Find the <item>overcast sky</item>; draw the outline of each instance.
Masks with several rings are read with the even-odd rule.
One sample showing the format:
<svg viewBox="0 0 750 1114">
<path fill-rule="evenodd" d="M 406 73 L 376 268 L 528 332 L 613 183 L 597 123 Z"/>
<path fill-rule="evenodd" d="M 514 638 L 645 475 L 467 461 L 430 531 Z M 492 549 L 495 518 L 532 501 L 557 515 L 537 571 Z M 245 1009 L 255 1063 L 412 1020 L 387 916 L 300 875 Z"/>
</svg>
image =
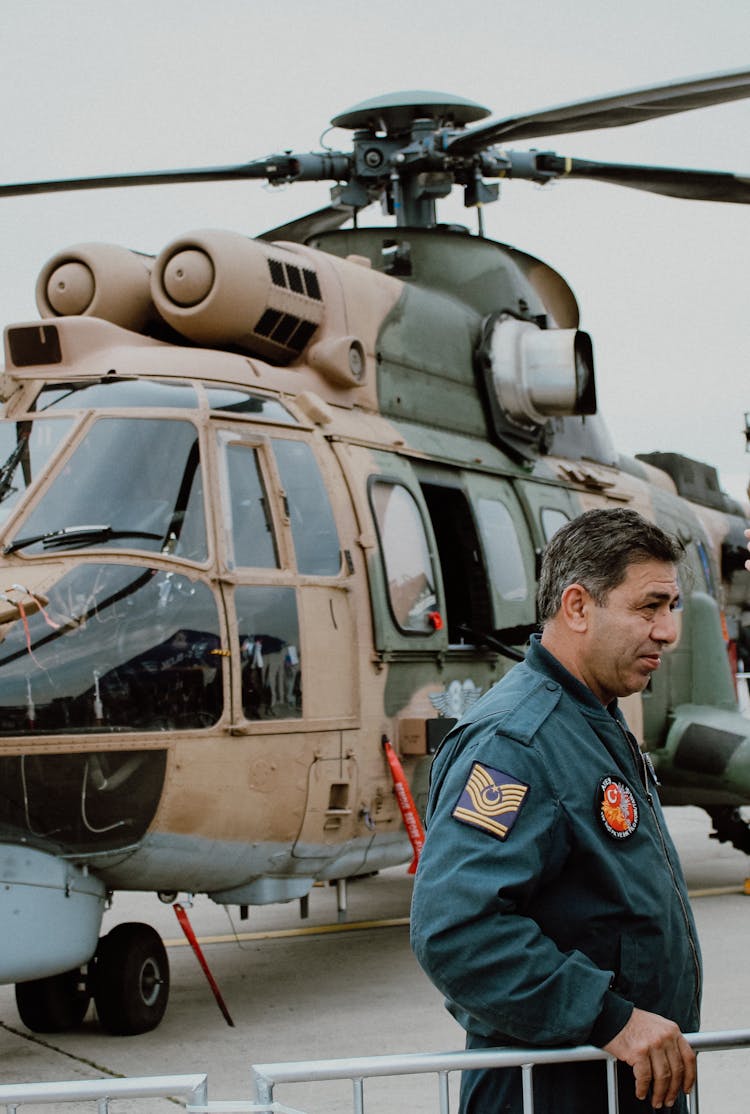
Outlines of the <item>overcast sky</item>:
<svg viewBox="0 0 750 1114">
<path fill-rule="evenodd" d="M 50 0 L 0 0 L 1 182 L 127 171 L 237 163 L 283 149 L 315 150 L 331 117 L 367 97 L 408 89 L 447 91 L 477 101 L 500 116 L 700 74 L 750 67 L 750 0 L 577 0 L 565 5 L 556 0 L 379 0 L 378 4 L 346 0 Z M 668 199 L 608 185 L 565 181 L 543 189 L 524 182 L 506 183 L 499 203 L 486 208 L 486 234 L 545 259 L 568 279 L 581 306 L 582 326 L 594 336 L 599 402 L 620 452 L 675 451 L 716 465 L 726 489 L 739 498 L 746 488 L 750 463 L 743 437 L 750 355 L 750 207 Z M 155 254 L 174 237 L 198 228 L 225 227 L 256 234 L 328 202 L 325 183 L 270 189 L 254 182 L 118 190 L 4 200 L 0 209 L 0 320 L 4 323 L 35 319 L 34 287 L 38 270 L 56 250 L 81 242 L 108 241 Z M 635 126 L 542 140 L 536 145 L 573 156 L 750 173 L 750 105 L 749 100 Z M 440 217 L 474 225 L 458 193 Z M 350 135 L 334 130 L 325 142 L 348 150 Z"/>
</svg>

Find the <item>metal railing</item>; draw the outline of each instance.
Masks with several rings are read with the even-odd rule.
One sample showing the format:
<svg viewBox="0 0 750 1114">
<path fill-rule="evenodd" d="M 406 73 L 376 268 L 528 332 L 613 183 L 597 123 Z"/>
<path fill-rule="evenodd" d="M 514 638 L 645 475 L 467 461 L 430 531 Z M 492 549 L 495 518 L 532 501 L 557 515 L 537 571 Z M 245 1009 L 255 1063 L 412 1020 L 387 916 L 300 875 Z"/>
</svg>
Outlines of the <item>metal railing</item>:
<svg viewBox="0 0 750 1114">
<path fill-rule="evenodd" d="M 259 1110 L 272 1109 L 274 1087 L 279 1084 L 320 1082 L 334 1080 L 350 1080 L 353 1088 L 353 1114 L 364 1114 L 364 1080 L 379 1077 L 424 1074 L 438 1075 L 439 1114 L 450 1114 L 449 1077 L 451 1072 L 484 1068 L 520 1068 L 522 1072 L 523 1100 L 523 1114 L 534 1114 L 533 1068 L 541 1064 L 602 1060 L 607 1061 L 607 1084 L 608 1114 L 618 1114 L 618 1101 L 616 1081 L 616 1060 L 601 1049 L 593 1046 L 582 1046 L 577 1048 L 556 1050 L 522 1049 L 473 1050 L 448 1053 L 426 1053 L 253 1065 L 253 1070 Z M 750 1047 L 750 1029 L 709 1033 L 686 1034 L 686 1038 L 696 1053 Z M 689 1097 L 689 1114 L 700 1114 L 698 1079 Z"/>
<path fill-rule="evenodd" d="M 108 1114 L 110 1101 L 118 1099 L 159 1098 L 185 1098 L 186 1114 L 300 1114 L 304 1112 L 274 1101 L 274 1088 L 278 1085 L 350 1080 L 353 1091 L 352 1114 L 365 1114 L 364 1083 L 366 1079 L 430 1074 L 437 1076 L 440 1114 L 450 1114 L 449 1076 L 453 1072 L 486 1068 L 521 1068 L 522 1075 L 523 1114 L 534 1114 L 534 1068 L 538 1065 L 606 1060 L 608 1114 L 618 1114 L 616 1060 L 594 1045 L 569 1049 L 518 1049 L 475 1050 L 445 1053 L 420 1053 L 340 1059 L 259 1064 L 252 1067 L 256 1093 L 256 1101 L 208 1101 L 208 1078 L 205 1074 L 164 1076 L 0 1085 L 0 1108 L 4 1105 L 7 1114 L 14 1114 L 25 1104 L 58 1104 L 68 1102 L 98 1102 L 98 1114 Z M 706 1052 L 750 1047 L 750 1029 L 707 1033 L 686 1034 L 686 1038 L 699 1056 Z M 697 1080 L 688 1100 L 690 1114 L 700 1114 Z"/>
<path fill-rule="evenodd" d="M 3 1103 L 8 1114 L 15 1114 L 19 1106 L 26 1104 L 58 1104 L 62 1102 L 84 1101 L 97 1102 L 98 1114 L 108 1114 L 110 1100 L 119 1099 L 184 1097 L 190 1105 L 205 1110 L 207 1102 L 207 1076 L 203 1074 L 128 1078 L 113 1078 L 59 1082 L 26 1083 L 11 1085 L 0 1085 L 0 1107 Z"/>
</svg>

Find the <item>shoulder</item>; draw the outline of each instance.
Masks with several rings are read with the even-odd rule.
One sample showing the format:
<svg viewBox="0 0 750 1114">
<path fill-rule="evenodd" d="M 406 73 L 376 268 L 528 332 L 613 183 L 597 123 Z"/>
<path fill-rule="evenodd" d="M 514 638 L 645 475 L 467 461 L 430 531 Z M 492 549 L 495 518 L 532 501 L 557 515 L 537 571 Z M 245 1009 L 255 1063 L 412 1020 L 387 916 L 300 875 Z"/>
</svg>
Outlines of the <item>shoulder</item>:
<svg viewBox="0 0 750 1114">
<path fill-rule="evenodd" d="M 477 761 L 527 784 L 543 776 L 544 757 L 534 745 L 548 720 L 552 717 L 562 698 L 561 686 L 553 680 L 521 663 L 483 696 L 446 736 L 433 760 L 430 776 L 430 792 L 429 817 L 445 788 L 453 792 L 463 785 Z"/>
<path fill-rule="evenodd" d="M 524 662 L 513 669 L 478 701 L 470 711 L 454 728 L 454 732 L 465 732 L 474 737 L 481 733 L 500 734 L 523 744 L 530 745 L 544 723 L 555 711 L 561 701 L 562 691 L 560 684 L 544 674 L 532 669 Z"/>
</svg>

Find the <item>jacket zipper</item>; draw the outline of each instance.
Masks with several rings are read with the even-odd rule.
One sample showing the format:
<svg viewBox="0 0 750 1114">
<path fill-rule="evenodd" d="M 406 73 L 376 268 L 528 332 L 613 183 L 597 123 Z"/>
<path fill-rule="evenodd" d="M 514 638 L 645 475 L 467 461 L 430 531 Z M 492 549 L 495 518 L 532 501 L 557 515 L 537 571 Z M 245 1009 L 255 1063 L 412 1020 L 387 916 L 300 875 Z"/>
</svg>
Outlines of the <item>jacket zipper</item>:
<svg viewBox="0 0 750 1114">
<path fill-rule="evenodd" d="M 698 957 L 698 952 L 689 916 L 682 893 L 677 881 L 662 829 L 649 786 L 648 766 L 644 755 L 633 736 L 616 720 L 627 742 L 636 767 L 636 774 L 642 782 L 646 798 L 648 802 L 672 881 L 674 892 L 677 897 L 684 920 L 696 975 L 696 990 L 695 1005 L 699 1011 L 702 986 L 701 966 Z"/>
</svg>

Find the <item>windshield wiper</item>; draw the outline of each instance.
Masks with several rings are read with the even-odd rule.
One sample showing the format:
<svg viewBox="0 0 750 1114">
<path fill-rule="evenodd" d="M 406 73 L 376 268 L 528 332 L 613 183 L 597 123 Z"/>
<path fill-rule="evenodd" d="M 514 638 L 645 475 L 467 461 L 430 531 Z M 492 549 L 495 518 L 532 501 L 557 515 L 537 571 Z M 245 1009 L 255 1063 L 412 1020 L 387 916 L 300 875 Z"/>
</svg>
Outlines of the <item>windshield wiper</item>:
<svg viewBox="0 0 750 1114">
<path fill-rule="evenodd" d="M 31 423 L 28 423 L 28 430 L 19 431 L 17 444 L 5 462 L 0 467 L 0 501 L 4 500 L 14 489 L 12 483 L 16 469 L 28 447 L 28 442 L 31 430 Z"/>
<path fill-rule="evenodd" d="M 107 524 L 93 524 L 66 527 L 61 529 L 18 538 L 7 544 L 2 552 L 6 556 L 30 545 L 41 542 L 44 549 L 61 548 L 82 548 L 96 541 L 105 541 L 130 537 L 161 540 L 162 534 L 136 530 L 116 530 Z"/>
</svg>

